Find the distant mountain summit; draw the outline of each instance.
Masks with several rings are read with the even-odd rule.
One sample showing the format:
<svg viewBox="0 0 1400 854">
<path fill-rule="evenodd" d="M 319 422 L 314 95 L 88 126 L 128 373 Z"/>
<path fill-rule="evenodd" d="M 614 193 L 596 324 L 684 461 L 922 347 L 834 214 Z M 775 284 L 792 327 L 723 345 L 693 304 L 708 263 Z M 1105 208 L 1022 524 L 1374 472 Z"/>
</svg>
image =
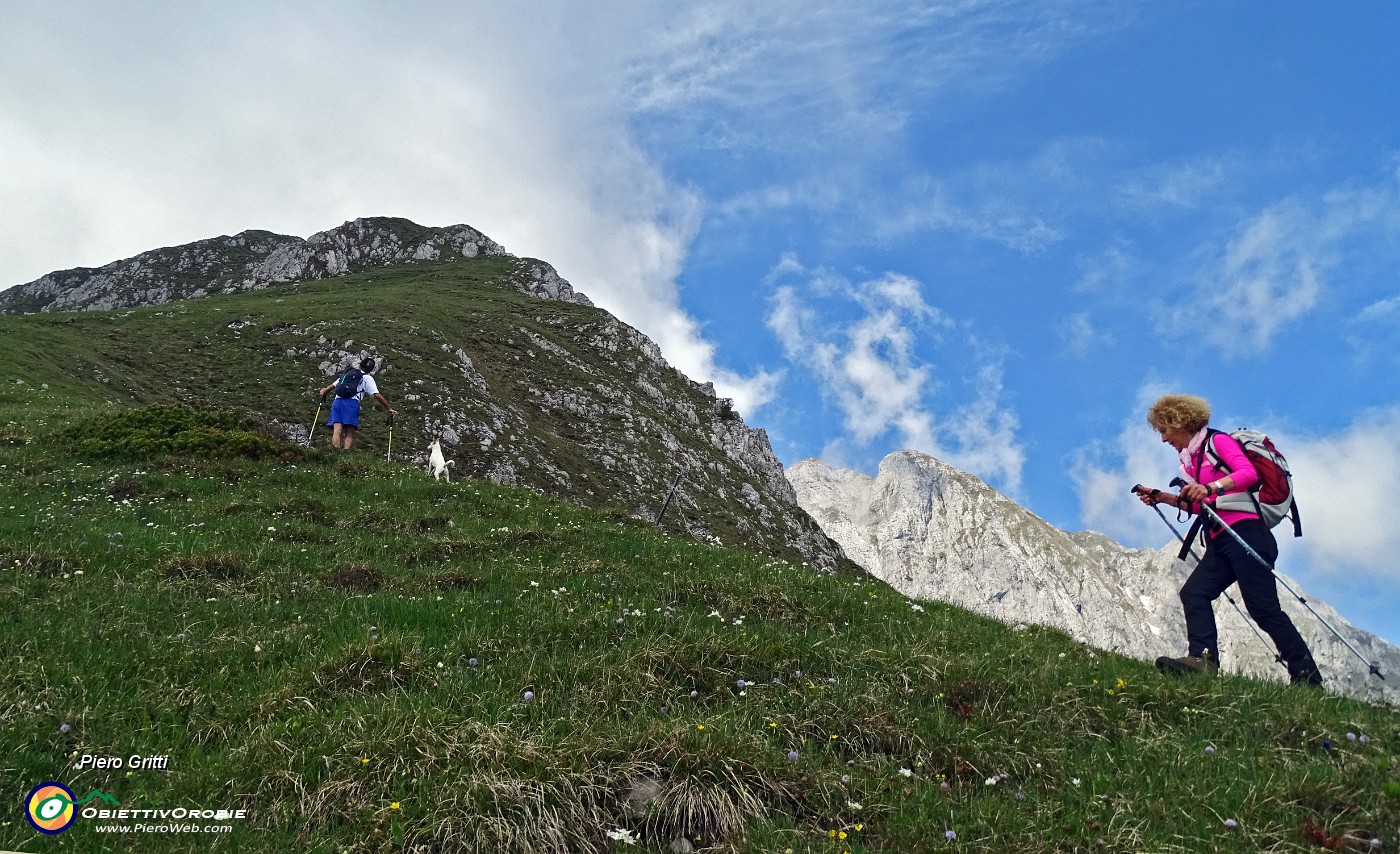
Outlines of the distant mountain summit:
<svg viewBox="0 0 1400 854">
<path fill-rule="evenodd" d="M 398 217 L 360 218 L 304 239 L 255 230 L 150 251 L 96 268 L 76 268 L 50 273 L 35 281 L 0 292 L 0 313 L 130 308 L 216 294 L 262 289 L 274 284 L 321 279 L 380 267 L 508 254 L 502 246 L 469 226 L 426 227 Z M 545 298 L 592 305 L 544 262 L 527 259 L 516 284 L 522 291 Z"/>
<path fill-rule="evenodd" d="M 786 471 L 799 503 L 857 564 L 912 598 L 948 602 L 1011 624 L 1037 624 L 1056 628 L 1089 645 L 1145 660 L 1186 653 L 1185 629 L 1177 592 L 1190 570 L 1176 558 L 1177 544 L 1158 551 L 1125 548 L 1097 532 L 1066 533 L 1046 523 L 974 477 L 925 454 L 905 450 L 886 456 L 874 478 L 807 458 Z M 1294 598 L 1281 590 L 1283 606 L 1315 652 L 1330 690 L 1360 698 L 1400 703 L 1400 682 L 1383 682 L 1367 674 L 1365 666 Z M 1216 605 L 1225 670 L 1280 681 L 1286 676 L 1271 647 L 1260 641 L 1223 596 Z M 1400 648 L 1345 621 L 1329 606 L 1309 597 L 1308 603 L 1386 674 L 1400 673 Z M 1243 607 L 1237 588 L 1227 592 Z"/>
</svg>

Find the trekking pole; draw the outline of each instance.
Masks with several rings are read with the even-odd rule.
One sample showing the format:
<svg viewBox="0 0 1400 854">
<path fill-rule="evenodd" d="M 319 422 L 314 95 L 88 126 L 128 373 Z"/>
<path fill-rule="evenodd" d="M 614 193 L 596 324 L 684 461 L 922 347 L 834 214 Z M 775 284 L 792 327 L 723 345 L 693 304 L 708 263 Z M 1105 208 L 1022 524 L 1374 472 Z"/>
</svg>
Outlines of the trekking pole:
<svg viewBox="0 0 1400 854">
<path fill-rule="evenodd" d="M 1294 590 L 1269 562 L 1265 560 L 1241 537 L 1229 526 L 1224 523 L 1214 509 L 1204 501 L 1199 503 L 1203 511 L 1235 539 L 1253 558 L 1270 571 L 1283 587 L 1291 594 L 1339 640 L 1356 656 L 1368 665 L 1368 672 L 1384 681 L 1384 676 L 1381 672 L 1379 662 L 1368 660 L 1309 604 L 1306 599 Z"/>
<path fill-rule="evenodd" d="M 315 427 L 319 421 L 319 414 L 326 398 L 323 393 L 319 399 L 318 407 L 315 415 L 308 430 L 308 435 L 304 445 L 309 448 L 314 437 L 314 431 Z"/>
<path fill-rule="evenodd" d="M 660 511 L 657 515 L 655 524 L 659 525 L 664 515 L 668 508 L 681 477 L 681 473 L 678 473 L 671 487 Z"/>
<path fill-rule="evenodd" d="M 386 455 L 386 461 L 390 461 L 392 453 L 392 442 L 394 419 L 394 415 L 389 415 L 389 430 L 388 447 Z"/>
<path fill-rule="evenodd" d="M 1266 648 L 1272 648 L 1268 640 L 1235 600 L 1229 595 L 1228 591 L 1221 591 L 1240 616 L 1243 621 L 1249 626 L 1255 635 Z M 1179 531 L 1168 519 L 1157 504 L 1152 504 L 1153 509 L 1181 543 L 1199 566 L 1201 559 Z M 1274 652 L 1274 660 L 1286 668 L 1287 664 L 1279 653 Z M 1135 494 L 1140 494 L 1147 491 L 1145 487 L 1136 484 L 1131 491 Z"/>
</svg>

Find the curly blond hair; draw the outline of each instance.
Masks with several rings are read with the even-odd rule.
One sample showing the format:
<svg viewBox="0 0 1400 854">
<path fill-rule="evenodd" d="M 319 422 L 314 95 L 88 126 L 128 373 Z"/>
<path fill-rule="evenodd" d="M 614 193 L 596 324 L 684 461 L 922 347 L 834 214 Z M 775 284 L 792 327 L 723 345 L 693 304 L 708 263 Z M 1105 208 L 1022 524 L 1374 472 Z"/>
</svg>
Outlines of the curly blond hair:
<svg viewBox="0 0 1400 854">
<path fill-rule="evenodd" d="M 1189 395 L 1163 395 L 1148 410 L 1146 420 L 1156 430 L 1161 431 L 1172 428 L 1183 428 L 1189 432 L 1194 433 L 1205 427 L 1209 422 L 1211 413 L 1209 403 L 1201 397 Z"/>
</svg>

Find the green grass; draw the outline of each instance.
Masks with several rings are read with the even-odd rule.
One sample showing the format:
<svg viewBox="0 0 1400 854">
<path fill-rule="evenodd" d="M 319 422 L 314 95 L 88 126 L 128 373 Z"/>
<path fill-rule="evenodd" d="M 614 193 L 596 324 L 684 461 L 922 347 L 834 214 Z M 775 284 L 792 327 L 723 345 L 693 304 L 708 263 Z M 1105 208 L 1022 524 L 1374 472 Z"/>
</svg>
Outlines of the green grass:
<svg viewBox="0 0 1400 854">
<path fill-rule="evenodd" d="M 744 852 L 1090 851 L 1368 851 L 1374 837 L 1390 852 L 1400 843 L 1400 721 L 1395 712 L 1316 692 L 1234 678 L 1167 680 L 1142 663 L 1091 650 L 1050 629 L 1015 630 L 948 606 L 913 604 L 881 583 L 853 574 L 822 575 L 782 560 L 670 538 L 620 511 L 580 508 L 534 492 L 467 479 L 445 484 L 372 453 L 266 448 L 266 438 L 223 416 L 115 407 L 89 419 L 90 387 L 53 381 L 0 386 L 0 748 L 9 812 L 0 817 L 0 848 L 34 852 L 65 850 L 666 852 L 682 836 L 698 850 Z M 55 779 L 82 797 L 98 789 L 130 809 L 247 809 L 229 834 L 101 834 L 90 818 L 51 838 L 33 832 L 19 806 L 32 786 Z M 169 756 L 169 770 L 71 769 L 84 756 Z M 635 848 L 607 836 L 622 828 L 641 836 Z"/>
</svg>

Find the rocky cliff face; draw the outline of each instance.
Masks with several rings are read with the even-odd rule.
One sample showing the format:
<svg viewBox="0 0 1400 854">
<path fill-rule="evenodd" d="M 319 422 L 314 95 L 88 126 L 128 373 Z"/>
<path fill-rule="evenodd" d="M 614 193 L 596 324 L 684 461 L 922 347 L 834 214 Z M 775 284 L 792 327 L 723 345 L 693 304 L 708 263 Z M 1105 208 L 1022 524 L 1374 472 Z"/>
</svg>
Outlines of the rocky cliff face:
<svg viewBox="0 0 1400 854">
<path fill-rule="evenodd" d="M 264 289 L 273 284 L 327 278 L 374 268 L 430 261 L 447 261 L 506 254 L 502 246 L 466 224 L 432 229 L 399 218 L 361 218 L 304 239 L 254 230 L 151 251 L 97 268 L 79 268 L 51 273 L 37 280 L 0 293 L 0 312 L 13 313 L 44 311 L 99 310 L 145 306 L 212 294 Z M 578 294 L 548 265 L 536 260 L 516 284 L 525 292 L 545 298 L 591 304 L 584 295 Z"/>
<path fill-rule="evenodd" d="M 1038 624 L 1058 628 L 1084 643 L 1144 660 L 1186 653 L 1185 629 L 1177 593 L 1190 569 L 1176 558 L 1176 543 L 1160 551 L 1127 549 L 1094 532 L 1064 533 L 1028 512 L 977 479 L 922 453 L 901 450 L 883 459 L 875 478 L 805 459 L 787 471 L 801 505 L 856 563 L 910 597 L 945 601 L 1012 624 Z M 1281 590 L 1283 605 L 1314 651 L 1330 690 L 1365 699 L 1400 702 L 1400 687 L 1368 675 L 1365 666 L 1294 598 Z M 1224 669 L 1262 678 L 1285 680 L 1286 672 L 1273 658 L 1273 648 L 1254 635 L 1248 622 L 1223 598 L 1216 604 Z M 1309 598 L 1309 604 L 1387 675 L 1400 671 L 1400 648 L 1348 624 L 1331 607 Z M 1243 610 L 1237 589 L 1228 591 Z"/>
</svg>

